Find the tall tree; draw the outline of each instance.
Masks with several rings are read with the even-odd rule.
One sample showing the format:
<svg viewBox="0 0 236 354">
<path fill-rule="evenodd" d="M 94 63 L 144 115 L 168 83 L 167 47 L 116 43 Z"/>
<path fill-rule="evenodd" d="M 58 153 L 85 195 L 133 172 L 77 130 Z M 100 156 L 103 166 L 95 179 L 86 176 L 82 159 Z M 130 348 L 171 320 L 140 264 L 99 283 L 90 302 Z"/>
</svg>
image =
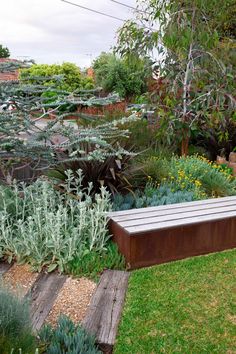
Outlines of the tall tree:
<svg viewBox="0 0 236 354">
<path fill-rule="evenodd" d="M 170 1 L 158 0 L 138 0 L 136 17 L 132 20 L 125 23 L 119 32 L 117 50 L 123 55 L 130 53 L 136 53 L 143 55 L 156 53 L 156 62 L 161 76 L 166 78 L 166 98 L 161 107 L 161 112 L 166 118 L 171 117 L 169 128 L 175 127 L 182 132 L 182 143 L 181 150 L 183 155 L 187 154 L 189 137 L 194 123 L 200 118 L 205 118 L 209 115 L 222 115 L 223 111 L 232 116 L 235 108 L 235 85 L 234 81 L 235 75 L 233 63 L 223 59 L 221 48 L 223 42 L 227 37 L 227 43 L 235 43 L 235 33 L 233 24 L 235 20 L 232 15 L 236 7 L 234 0 L 226 1 L 222 3 L 216 0 L 186 0 L 180 1 L 174 0 Z M 226 23 L 231 23 L 227 28 Z"/>
<path fill-rule="evenodd" d="M 10 56 L 10 52 L 8 48 L 3 46 L 3 45 L 0 44 L 0 58 L 9 58 Z"/>
<path fill-rule="evenodd" d="M 151 76 L 151 61 L 146 58 L 140 58 L 137 56 L 131 56 L 124 58 L 120 58 L 116 55 L 112 53 L 107 53 L 103 52 L 93 63 L 93 67 L 95 74 L 95 78 L 97 85 L 101 86 L 106 92 L 117 92 L 122 97 L 128 97 L 136 95 L 140 95 L 146 91 L 147 87 L 147 81 Z"/>
</svg>

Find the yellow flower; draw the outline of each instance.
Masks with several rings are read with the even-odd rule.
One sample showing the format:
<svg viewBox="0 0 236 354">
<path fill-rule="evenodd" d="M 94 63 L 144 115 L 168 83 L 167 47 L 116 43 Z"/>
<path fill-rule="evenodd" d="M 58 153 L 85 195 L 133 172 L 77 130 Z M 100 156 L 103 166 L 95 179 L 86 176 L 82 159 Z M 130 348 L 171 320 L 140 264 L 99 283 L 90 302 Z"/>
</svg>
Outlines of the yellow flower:
<svg viewBox="0 0 236 354">
<path fill-rule="evenodd" d="M 199 187 L 203 184 L 198 180 L 195 180 L 195 184 L 198 188 Z"/>
</svg>

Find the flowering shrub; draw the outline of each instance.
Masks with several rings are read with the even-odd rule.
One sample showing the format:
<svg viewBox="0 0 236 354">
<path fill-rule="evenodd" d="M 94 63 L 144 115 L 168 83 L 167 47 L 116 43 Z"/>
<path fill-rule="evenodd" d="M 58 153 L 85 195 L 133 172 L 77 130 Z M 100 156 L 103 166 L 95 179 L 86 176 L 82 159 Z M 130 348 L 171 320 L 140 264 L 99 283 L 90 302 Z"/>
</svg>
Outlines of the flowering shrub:
<svg viewBox="0 0 236 354">
<path fill-rule="evenodd" d="M 7 257 L 9 261 L 14 257 L 18 260 L 28 262 L 39 269 L 44 266 L 48 266 L 49 272 L 58 267 L 62 272 L 67 263 L 76 257 L 81 257 L 92 250 L 103 251 L 109 238 L 106 225 L 107 221 L 106 213 L 110 208 L 110 196 L 105 188 L 101 188 L 101 193 L 95 195 L 93 200 L 91 196 L 92 184 L 86 189 L 82 189 L 82 178 L 81 171 L 78 171 L 77 177 L 72 177 L 71 172 L 67 172 L 67 181 L 63 187 L 65 192 L 63 193 L 57 190 L 46 180 L 38 180 L 30 186 L 23 186 L 22 192 L 24 199 L 19 198 L 20 188 L 16 185 L 13 194 L 13 199 L 15 206 L 13 214 L 9 213 L 8 209 L 8 204 L 5 200 L 2 193 L 2 189 L 0 189 L 0 197 L 2 197 L 2 209 L 0 209 L 0 258 Z"/>
<path fill-rule="evenodd" d="M 189 190 L 191 186 L 195 186 L 196 190 L 200 193 L 199 197 L 218 197 L 236 194 L 236 182 L 235 178 L 230 175 L 227 170 L 221 168 L 221 166 L 214 163 L 210 161 L 204 157 L 195 156 L 191 156 L 186 158 L 182 157 L 178 159 L 173 159 L 172 162 L 171 174 L 176 178 L 181 188 L 185 188 Z"/>
<path fill-rule="evenodd" d="M 210 161 L 203 157 L 195 156 L 177 158 L 173 157 L 169 160 L 153 156 L 145 163 L 144 170 L 147 175 L 147 183 L 144 191 L 137 190 L 134 194 L 130 193 L 124 196 L 117 194 L 114 199 L 113 210 L 124 210 L 143 207 L 177 203 L 205 199 L 212 197 L 218 197 L 236 194 L 236 179 L 230 175 L 230 170 L 222 167 Z"/>
<path fill-rule="evenodd" d="M 194 193 L 195 199 L 203 199 L 209 197 L 216 197 L 236 194 L 236 179 L 230 175 L 228 170 L 208 160 L 204 157 L 199 156 L 195 156 L 183 157 L 179 158 L 173 157 L 170 161 L 153 156 L 145 165 L 144 169 L 148 176 L 148 181 L 154 183 L 157 187 L 163 184 L 168 184 L 172 192 L 180 191 L 191 191 Z"/>
</svg>

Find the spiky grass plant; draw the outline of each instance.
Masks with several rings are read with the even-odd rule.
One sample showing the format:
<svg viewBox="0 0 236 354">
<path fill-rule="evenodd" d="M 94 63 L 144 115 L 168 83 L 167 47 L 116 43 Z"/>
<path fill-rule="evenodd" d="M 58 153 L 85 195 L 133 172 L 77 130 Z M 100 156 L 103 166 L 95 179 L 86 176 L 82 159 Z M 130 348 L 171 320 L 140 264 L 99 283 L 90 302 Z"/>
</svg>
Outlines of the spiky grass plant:
<svg viewBox="0 0 236 354">
<path fill-rule="evenodd" d="M 20 299 L 18 296 L 13 294 L 1 283 L 0 286 L 0 354 L 20 353 L 20 351 L 25 354 L 29 354 L 34 352 L 36 347 L 35 343 L 35 339 L 32 333 L 29 310 L 28 302 L 24 299 Z"/>
</svg>

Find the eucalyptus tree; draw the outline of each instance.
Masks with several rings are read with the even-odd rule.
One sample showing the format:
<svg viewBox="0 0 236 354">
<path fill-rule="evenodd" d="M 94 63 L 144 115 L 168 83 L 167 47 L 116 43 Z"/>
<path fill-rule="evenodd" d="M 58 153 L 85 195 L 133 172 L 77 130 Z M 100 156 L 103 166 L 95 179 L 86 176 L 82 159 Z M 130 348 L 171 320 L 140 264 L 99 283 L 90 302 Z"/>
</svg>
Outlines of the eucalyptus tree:
<svg viewBox="0 0 236 354">
<path fill-rule="evenodd" d="M 164 117 L 164 122 L 168 127 L 167 132 L 175 137 L 181 136 L 181 150 L 184 155 L 188 153 L 188 145 L 191 132 L 199 120 L 206 120 L 213 116 L 220 120 L 225 115 L 232 117 L 235 111 L 235 38 L 235 19 L 236 5 L 234 0 L 229 0 L 222 3 L 216 0 L 137 0 L 137 7 L 134 18 L 126 22 L 118 32 L 117 51 L 124 56 L 133 53 L 155 57 L 156 65 L 158 69 L 158 75 L 165 78 L 165 99 L 159 102 L 159 114 Z M 228 60 L 229 56 L 223 57 L 222 48 L 226 49 L 228 45 L 232 60 Z"/>
</svg>

